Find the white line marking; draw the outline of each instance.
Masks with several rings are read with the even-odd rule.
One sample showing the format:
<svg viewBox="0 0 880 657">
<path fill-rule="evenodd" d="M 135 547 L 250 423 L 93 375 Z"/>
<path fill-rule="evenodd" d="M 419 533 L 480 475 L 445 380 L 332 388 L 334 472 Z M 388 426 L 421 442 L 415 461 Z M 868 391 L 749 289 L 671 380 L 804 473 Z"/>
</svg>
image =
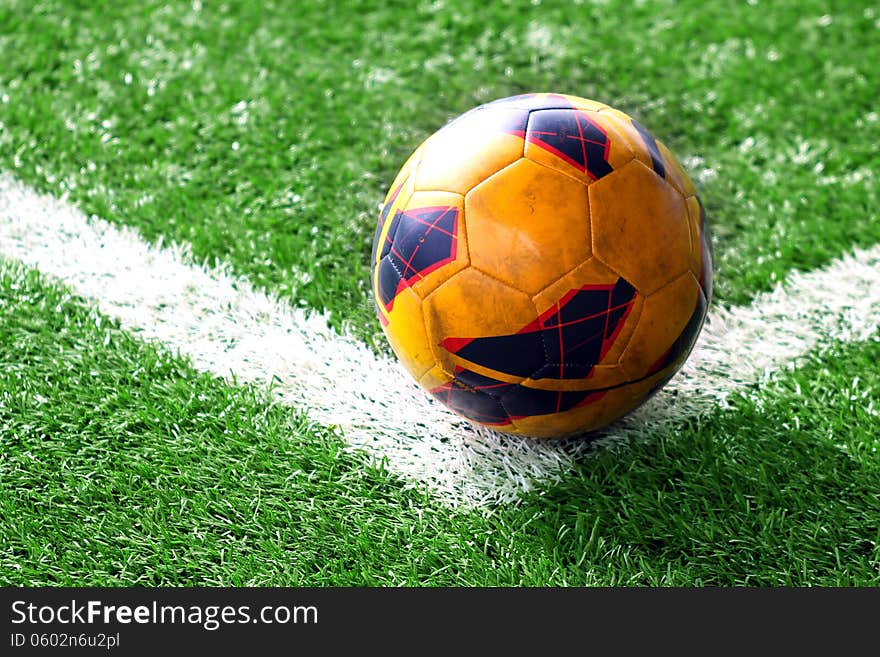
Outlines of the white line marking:
<svg viewBox="0 0 880 657">
<path fill-rule="evenodd" d="M 446 504 L 468 507 L 513 502 L 524 492 L 560 479 L 576 460 L 596 446 L 576 440 L 549 442 L 510 437 L 474 428 L 425 395 L 394 361 L 381 358 L 351 338 L 335 334 L 322 316 L 309 315 L 261 292 L 225 269 L 206 269 L 195 264 L 185 247 L 162 247 L 146 244 L 134 229 L 117 227 L 97 218 L 89 218 L 67 202 L 34 192 L 8 175 L 0 174 L 0 252 L 60 279 L 76 293 L 95 301 L 99 309 L 139 335 L 160 341 L 188 356 L 197 368 L 225 377 L 233 374 L 242 382 L 268 384 L 283 402 L 306 410 L 314 421 L 341 427 L 349 444 L 387 462 L 389 467 L 414 486 L 427 484 Z M 792 273 L 785 285 L 757 297 L 751 306 L 726 309 L 714 306 L 696 349 L 678 375 L 651 401 L 613 426 L 598 443 L 612 443 L 671 428 L 684 418 L 706 413 L 724 404 L 731 392 L 789 365 L 822 343 L 869 339 L 880 325 L 880 247 L 855 252 L 811 273 Z"/>
</svg>

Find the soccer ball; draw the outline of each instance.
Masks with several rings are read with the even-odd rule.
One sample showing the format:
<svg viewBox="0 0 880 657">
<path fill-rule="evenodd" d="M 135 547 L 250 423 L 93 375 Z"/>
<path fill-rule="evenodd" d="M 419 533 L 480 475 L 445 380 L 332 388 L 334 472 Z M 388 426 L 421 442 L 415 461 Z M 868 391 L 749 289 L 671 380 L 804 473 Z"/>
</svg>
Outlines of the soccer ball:
<svg viewBox="0 0 880 657">
<path fill-rule="evenodd" d="M 561 94 L 527 94 L 493 101 L 459 116 L 422 143 L 398 172 L 381 209 L 372 254 L 372 286 L 381 324 L 394 352 L 414 379 L 437 399 L 470 421 L 507 433 L 554 438 L 597 430 L 638 406 L 676 373 L 690 352 L 704 322 L 712 289 L 712 254 L 703 209 L 689 177 L 669 150 L 627 114 L 592 100 Z"/>
</svg>

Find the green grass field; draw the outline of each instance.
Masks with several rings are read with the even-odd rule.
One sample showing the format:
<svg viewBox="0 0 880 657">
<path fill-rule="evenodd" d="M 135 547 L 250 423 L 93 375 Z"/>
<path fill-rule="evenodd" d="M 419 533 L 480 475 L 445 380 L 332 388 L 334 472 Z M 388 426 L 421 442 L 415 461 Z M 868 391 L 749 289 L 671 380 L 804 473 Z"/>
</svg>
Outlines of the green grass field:
<svg viewBox="0 0 880 657">
<path fill-rule="evenodd" d="M 714 230 L 716 305 L 744 305 L 795 269 L 812 270 L 854 249 L 879 244 L 880 6 L 869 2 L 639 2 L 425 3 L 285 2 L 102 3 L 0 0 L 0 170 L 103 219 L 138 229 L 147 240 L 190 243 L 194 261 L 219 262 L 292 305 L 329 314 L 333 326 L 387 352 L 369 295 L 369 255 L 378 206 L 398 168 L 418 143 L 455 115 L 488 100 L 525 91 L 555 91 L 596 98 L 634 115 L 678 155 L 698 185 Z M 425 490 L 347 448 L 340 431 L 313 423 L 308 410 L 270 402 L 260 389 L 202 374 L 172 346 L 146 342 L 42 274 L 0 256 L 0 585 L 717 585 L 880 586 L 880 333 L 865 342 L 835 343 L 738 394 L 730 406 L 621 449 L 597 451 L 563 479 L 507 506 L 450 510 Z"/>
</svg>

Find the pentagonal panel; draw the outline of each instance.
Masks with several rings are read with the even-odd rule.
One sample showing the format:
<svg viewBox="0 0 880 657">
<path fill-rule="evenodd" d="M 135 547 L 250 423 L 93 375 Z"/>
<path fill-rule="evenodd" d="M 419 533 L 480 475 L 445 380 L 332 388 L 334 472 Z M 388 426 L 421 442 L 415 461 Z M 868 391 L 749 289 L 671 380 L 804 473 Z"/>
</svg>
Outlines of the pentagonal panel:
<svg viewBox="0 0 880 657">
<path fill-rule="evenodd" d="M 417 190 L 443 190 L 464 194 L 477 184 L 522 156 L 523 148 L 522 132 L 529 114 L 524 110 L 486 107 L 472 111 L 460 117 L 430 137 L 423 145 L 423 156 L 418 168 L 415 185 Z"/>
<path fill-rule="evenodd" d="M 531 112 L 525 135 L 525 156 L 587 183 L 600 178 L 623 166 L 633 159 L 633 154 L 626 142 L 599 112 L 577 109 L 545 109 Z"/>
<path fill-rule="evenodd" d="M 432 347 L 428 339 L 421 307 L 422 302 L 412 289 L 404 288 L 397 296 L 392 310 L 387 315 L 382 327 L 394 352 L 407 370 L 417 380 L 424 376 L 435 364 Z"/>
<path fill-rule="evenodd" d="M 590 257 L 589 211 L 586 187 L 574 179 L 529 160 L 520 160 L 475 187 L 465 196 L 466 220 L 471 262 L 476 267 L 528 294 L 536 293 Z"/>
<path fill-rule="evenodd" d="M 467 245 L 463 225 L 463 199 L 460 195 L 446 192 L 416 192 L 409 197 L 404 205 L 393 205 L 393 212 L 386 220 L 386 226 L 382 232 L 382 244 L 374 247 L 377 252 L 377 262 L 374 273 L 374 292 L 380 311 L 386 314 L 392 310 L 397 296 L 403 288 L 413 288 L 421 297 L 429 294 L 435 287 L 467 265 Z"/>
<path fill-rule="evenodd" d="M 527 295 L 469 266 L 439 287 L 424 300 L 423 308 L 428 335 L 437 361 L 447 373 L 454 374 L 458 366 L 495 378 L 505 378 L 510 381 L 519 381 L 522 377 L 507 373 L 523 367 L 523 360 L 536 362 L 535 369 L 543 363 L 543 352 L 525 354 L 518 352 L 501 353 L 496 351 L 482 353 L 478 348 L 480 340 L 513 333 L 534 320 L 538 312 Z"/>
<path fill-rule="evenodd" d="M 646 299 L 638 323 L 620 359 L 621 364 L 631 380 L 640 379 L 660 371 L 679 360 L 682 354 L 686 355 L 696 338 L 706 314 L 706 305 L 697 280 L 688 272 Z"/>
<path fill-rule="evenodd" d="M 636 287 L 640 293 L 647 295 L 665 285 L 687 271 L 690 263 L 690 239 L 687 208 L 681 194 L 639 161 L 635 161 L 588 186 L 590 204 L 594 254 Z"/>
</svg>

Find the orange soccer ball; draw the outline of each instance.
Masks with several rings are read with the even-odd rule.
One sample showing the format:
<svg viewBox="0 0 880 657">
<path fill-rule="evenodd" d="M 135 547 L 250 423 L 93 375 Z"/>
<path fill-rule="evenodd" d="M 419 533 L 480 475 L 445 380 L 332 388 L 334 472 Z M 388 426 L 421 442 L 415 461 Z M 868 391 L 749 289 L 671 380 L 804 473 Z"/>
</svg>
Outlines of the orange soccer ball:
<svg viewBox="0 0 880 657">
<path fill-rule="evenodd" d="M 380 321 L 392 348 L 409 373 L 433 396 L 469 420 L 504 432 L 539 437 L 560 437 L 598 429 L 639 405 L 674 375 L 690 352 L 704 322 L 712 287 L 712 256 L 703 210 L 690 179 L 672 153 L 628 115 L 598 102 L 561 94 L 527 94 L 490 102 L 465 113 L 425 140 L 405 163 L 390 188 L 381 211 L 373 247 L 372 284 Z"/>
</svg>

